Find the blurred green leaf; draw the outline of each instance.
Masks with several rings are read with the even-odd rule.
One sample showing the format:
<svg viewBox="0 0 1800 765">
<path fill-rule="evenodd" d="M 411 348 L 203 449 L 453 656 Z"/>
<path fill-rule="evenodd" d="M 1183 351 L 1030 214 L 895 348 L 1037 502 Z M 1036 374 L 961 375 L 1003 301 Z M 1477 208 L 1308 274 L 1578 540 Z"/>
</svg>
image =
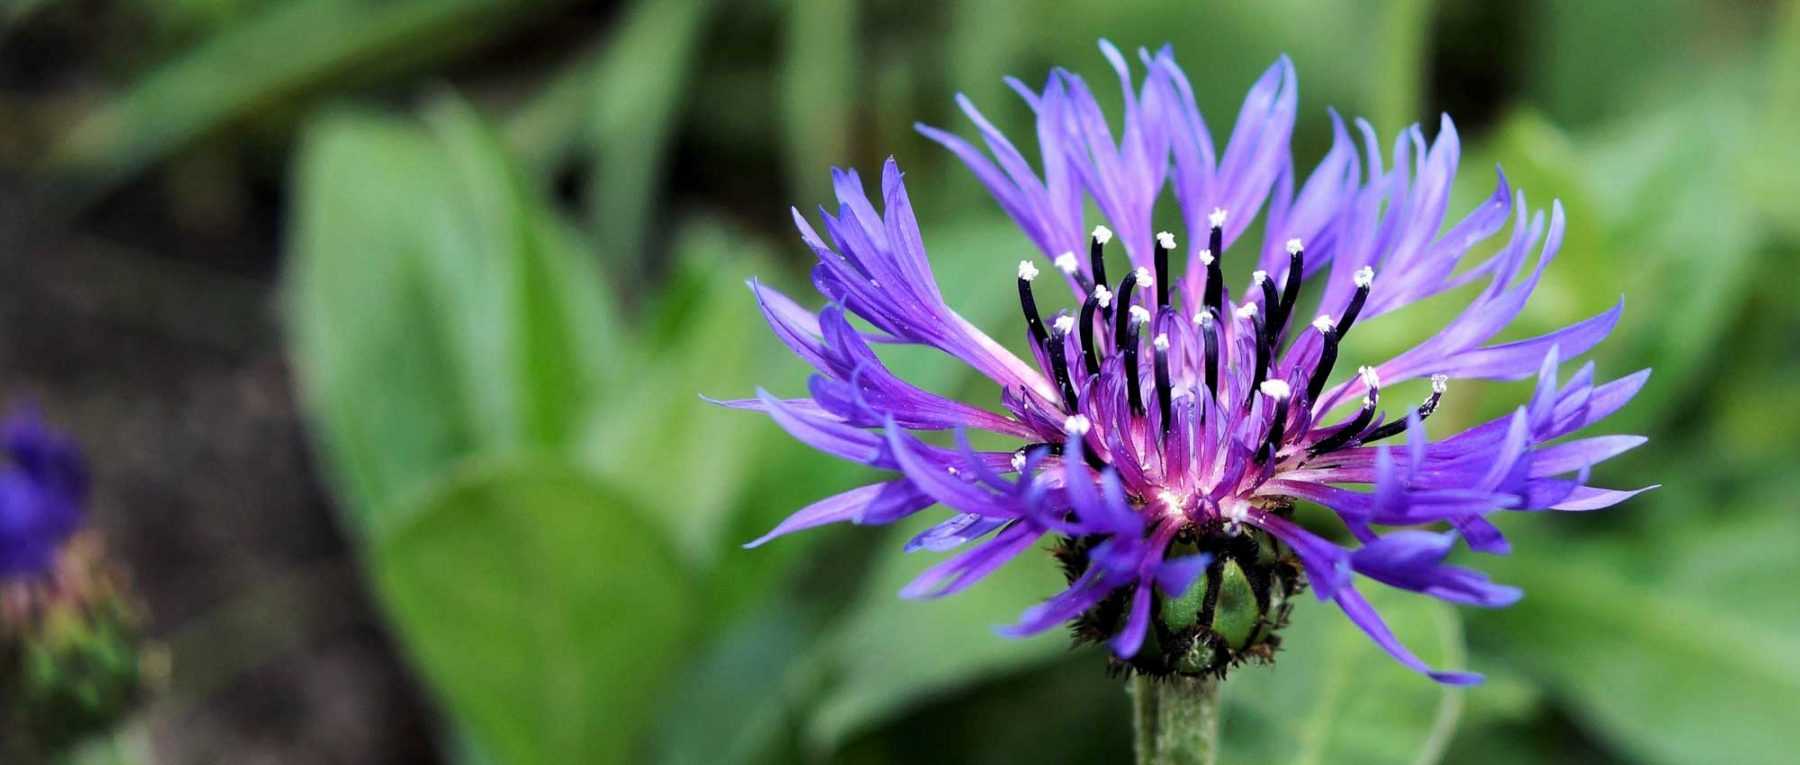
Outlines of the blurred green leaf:
<svg viewBox="0 0 1800 765">
<path fill-rule="evenodd" d="M 512 433 L 495 434 L 499 440 L 516 436 L 531 446 L 553 448 L 568 444 L 609 371 L 604 356 L 620 334 L 608 319 L 609 298 L 588 258 L 557 233 L 553 219 L 513 169 L 497 138 L 465 104 L 447 97 L 434 109 L 432 123 L 448 154 L 459 185 L 449 190 L 465 206 L 448 237 L 475 250 L 478 263 L 451 257 L 436 261 L 445 280 L 458 280 L 471 291 L 460 295 L 466 302 L 444 306 L 468 336 L 492 340 L 465 357 L 472 378 L 501 384 Z M 493 313 L 466 309 L 485 304 L 493 306 Z"/>
<path fill-rule="evenodd" d="M 801 200 L 828 199 L 830 194 L 829 167 L 850 165 L 849 139 L 858 91 L 859 34 L 857 0 L 792 0 L 787 8 L 780 77 L 786 160 L 790 180 Z"/>
<path fill-rule="evenodd" d="M 1671 0 L 1590 0 L 1574 3 L 1541 0 L 1520 6 L 1525 18 L 1520 24 L 1532 33 L 1520 37 L 1531 45 L 1527 60 L 1533 65 L 1525 83 L 1534 101 L 1544 105 L 1561 124 L 1571 125 L 1596 122 L 1614 115 L 1675 69 L 1692 62 L 1697 55 L 1698 37 L 1682 34 L 1701 25 L 1705 4 Z M 1659 50 L 1663 55 L 1646 56 L 1646 50 Z"/>
<path fill-rule="evenodd" d="M 1396 0 L 1382 5 L 1377 15 L 1379 24 L 1378 43 L 1371 46 L 1375 53 L 1375 67 L 1379 74 L 1365 80 L 1371 85 L 1369 118 L 1377 125 L 1398 126 L 1418 122 L 1429 125 L 1433 122 L 1421 113 L 1421 95 L 1426 74 L 1425 59 L 1436 4 L 1422 0 Z"/>
<path fill-rule="evenodd" d="M 589 192 L 590 228 L 612 251 L 615 267 L 624 267 L 628 279 L 643 262 L 651 237 L 650 216 L 661 190 L 666 147 L 673 137 L 673 125 L 688 92 L 687 79 L 696 62 L 703 26 L 713 10 L 713 0 L 663 0 L 640 3 L 629 22 L 630 35 L 621 34 L 606 50 L 595 69 L 594 94 L 585 122 L 594 167 Z"/>
<path fill-rule="evenodd" d="M 1627 303 L 1615 334 L 1597 350 L 1603 374 L 1615 375 L 1646 366 L 1655 367 L 1655 379 L 1613 427 L 1639 426 L 1659 414 L 1711 371 L 1719 346 L 1713 341 L 1736 316 L 1755 270 L 1761 237 L 1738 177 L 1717 159 L 1749 136 L 1747 101 L 1737 89 L 1709 79 L 1686 98 L 1647 106 L 1628 119 L 1571 137 L 1529 110 L 1514 114 L 1474 153 L 1471 168 L 1499 162 L 1516 188 L 1524 189 L 1532 206 L 1547 209 L 1551 199 L 1561 199 L 1569 221 L 1563 248 L 1509 337 L 1536 335 L 1604 310 L 1622 295 Z M 1464 173 L 1464 199 L 1492 188 L 1481 174 Z"/>
<path fill-rule="evenodd" d="M 896 593 L 926 567 L 943 558 L 929 553 L 906 555 L 899 552 L 907 538 L 924 527 L 923 521 L 892 528 L 859 602 L 825 638 L 817 656 L 826 686 L 806 728 L 806 739 L 811 747 L 827 752 L 856 735 L 926 703 L 983 683 L 1048 663 L 1070 652 L 1068 636 L 1059 629 L 1019 641 L 995 635 L 994 628 L 1012 622 L 1024 609 L 1064 588 L 1061 572 L 1048 555 L 1031 549 L 966 591 L 938 600 L 903 600 Z M 1124 704 L 1123 694 L 1108 703 Z"/>
<path fill-rule="evenodd" d="M 450 185 L 452 176 L 429 137 L 401 122 L 341 115 L 324 121 L 309 132 L 297 166 L 297 189 L 286 282 L 290 338 L 303 400 L 316 425 L 314 431 L 344 507 L 365 524 L 375 519 L 380 505 L 427 480 L 476 445 L 478 429 L 454 357 L 454 343 L 423 272 L 429 240 L 420 234 L 435 230 L 441 207 L 424 204 Z"/>
<path fill-rule="evenodd" d="M 757 611 L 715 635 L 701 655 L 672 683 L 673 689 L 664 702 L 655 739 L 655 761 L 667 765 L 773 762 L 779 747 L 792 733 L 792 721 L 805 680 L 794 668 L 800 664 L 800 655 L 815 641 L 816 620 L 779 601 L 772 606 Z"/>
<path fill-rule="evenodd" d="M 418 666 L 453 711 L 500 762 L 517 763 L 630 762 L 664 676 L 684 650 L 693 616 L 693 594 L 658 531 L 603 485 L 562 463 L 536 460 L 465 463 L 455 474 L 414 500 L 407 522 L 379 541 L 372 550 L 373 573 L 385 605 Z"/>
<path fill-rule="evenodd" d="M 1800 125 L 1800 3 L 1790 0 L 1785 6 L 1775 33 L 1775 41 L 1766 70 L 1768 97 L 1761 117 L 1756 150 L 1745 154 L 1742 161 L 1756 191 L 1752 199 L 1772 223 L 1782 227 L 1790 238 L 1800 240 L 1800 177 L 1793 169 L 1800 166 L 1800 142 L 1794 139 L 1796 125 Z"/>
<path fill-rule="evenodd" d="M 229 27 L 150 72 L 116 98 L 103 104 L 73 129 L 51 155 L 51 165 L 80 179 L 87 193 L 99 192 L 223 125 L 347 81 L 366 80 L 426 63 L 503 33 L 529 9 L 547 0 L 297 0 L 273 5 L 241 23 Z"/>
<path fill-rule="evenodd" d="M 1464 690 L 1440 685 L 1398 664 L 1334 607 L 1308 599 L 1296 607 L 1291 624 L 1282 633 L 1282 650 L 1272 667 L 1246 666 L 1235 670 L 1225 684 L 1224 747 L 1222 761 L 1237 763 L 1437 763 L 1458 726 Z M 1414 594 L 1377 586 L 1361 588 L 1398 636 L 1433 667 L 1462 668 L 1466 662 L 1460 620 L 1448 605 Z"/>
<path fill-rule="evenodd" d="M 444 100 L 433 114 L 437 138 L 403 124 L 356 116 L 329 117 L 313 129 L 301 154 L 288 278 L 290 326 L 303 396 L 318 424 L 326 458 L 354 519 L 367 523 L 387 520 L 393 501 L 466 455 L 568 446 L 609 377 L 605 360 L 618 347 L 608 297 L 591 265 L 518 180 L 492 138 L 464 106 Z"/>
<path fill-rule="evenodd" d="M 764 445 L 786 436 L 743 413 L 724 411 L 702 400 L 702 394 L 726 399 L 750 396 L 758 384 L 801 379 L 804 366 L 771 339 L 744 282 L 751 276 L 772 270 L 755 240 L 721 225 L 700 221 L 679 228 L 672 250 L 676 255 L 673 274 L 645 309 L 645 321 L 639 329 L 641 352 L 615 359 L 632 371 L 603 418 L 591 422 L 580 447 L 585 463 L 653 512 L 657 523 L 666 525 L 683 556 L 701 565 L 712 565 L 722 549 L 724 527 L 732 511 L 755 503 L 740 494 L 750 470 L 764 454 Z M 707 480 L 686 482 L 671 493 L 671 471 L 699 470 Z M 763 373 L 777 364 L 785 370 L 780 376 Z"/>
<path fill-rule="evenodd" d="M 1792 731 L 1784 723 L 1800 693 L 1800 646 L 1790 584 L 1800 577 L 1800 560 L 1793 555 L 1793 541 L 1800 538 L 1800 518 L 1791 513 L 1791 487 L 1751 502 L 1760 512 L 1721 523 L 1710 507 L 1706 518 L 1690 516 L 1686 533 L 1612 543 L 1584 539 L 1579 557 L 1556 554 L 1557 541 L 1540 533 L 1520 535 L 1519 554 L 1485 563 L 1498 579 L 1524 587 L 1528 596 L 1514 608 L 1482 615 L 1476 623 L 1487 643 L 1574 705 L 1584 722 L 1619 750 L 1646 761 L 1664 763 L 1757 763 L 1782 761 L 1791 751 Z"/>
</svg>

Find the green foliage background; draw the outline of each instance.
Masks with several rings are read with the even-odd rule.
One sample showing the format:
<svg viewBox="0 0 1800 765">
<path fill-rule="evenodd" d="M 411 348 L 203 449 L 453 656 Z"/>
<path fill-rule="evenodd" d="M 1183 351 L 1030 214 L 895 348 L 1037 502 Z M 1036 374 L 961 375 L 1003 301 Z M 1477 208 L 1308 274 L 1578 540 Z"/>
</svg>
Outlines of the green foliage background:
<svg viewBox="0 0 1800 765">
<path fill-rule="evenodd" d="M 1326 107 L 1370 118 L 1384 135 L 1450 108 L 1464 133 L 1463 208 L 1489 190 L 1495 163 L 1540 206 L 1560 197 L 1570 214 L 1568 243 L 1522 323 L 1534 331 L 1590 315 L 1627 295 L 1625 321 L 1594 357 L 1604 378 L 1655 366 L 1649 388 L 1608 430 L 1649 434 L 1650 444 L 1597 472 L 1607 486 L 1666 485 L 1604 515 L 1507 518 L 1517 553 L 1475 562 L 1529 595 L 1505 612 L 1456 611 L 1412 597 L 1377 597 L 1404 637 L 1430 659 L 1488 673 L 1485 687 L 1444 690 L 1391 664 L 1331 611 L 1308 601 L 1277 666 L 1243 671 L 1227 685 L 1228 763 L 1785 762 L 1800 745 L 1799 473 L 1800 309 L 1792 298 L 1800 213 L 1800 2 L 1310 2 L 1073 4 L 974 0 L 934 8 L 899 2 L 635 0 L 610 11 L 588 41 L 513 60 L 567 3 L 464 0 L 195 0 L 150 6 L 161 56 L 129 66 L 118 90 L 83 110 L 40 167 L 64 209 L 79 209 L 162 163 L 220 146 L 251 146 L 285 166 L 284 309 L 297 381 L 341 520 L 407 656 L 445 713 L 444 751 L 472 763 L 962 762 L 1117 761 L 1129 756 L 1125 696 L 1091 652 L 1069 652 L 1058 635 L 1011 643 L 989 630 L 1057 587 L 1050 563 L 1013 565 L 970 593 L 936 604 L 899 601 L 894 590 L 929 560 L 897 552 L 909 529 L 823 529 L 748 552 L 737 547 L 803 504 L 869 477 L 795 445 L 762 418 L 705 406 L 699 396 L 801 391 L 806 371 L 761 326 L 743 282 L 752 275 L 804 295 L 806 253 L 789 231 L 787 207 L 828 201 L 828 167 L 901 159 L 949 302 L 997 337 L 1016 337 L 1006 275 L 1029 246 L 950 156 L 911 132 L 915 120 L 967 130 L 950 97 L 963 91 L 1014 136 L 1029 137 L 1026 110 L 1000 83 L 1067 65 L 1116 98 L 1094 41 L 1175 46 L 1215 131 L 1229 124 L 1248 82 L 1282 51 L 1301 73 L 1297 158 L 1316 160 L 1328 141 Z M 930 387 L 989 402 L 995 394 L 944 358 L 900 352 L 893 364 Z M 1459 386 L 1434 435 L 1510 407 L 1522 386 Z M 1395 322 L 1375 322 L 1361 341 L 1368 354 L 1406 342 Z M 8 25 L 29 25 L 43 2 L 7 6 Z"/>
</svg>

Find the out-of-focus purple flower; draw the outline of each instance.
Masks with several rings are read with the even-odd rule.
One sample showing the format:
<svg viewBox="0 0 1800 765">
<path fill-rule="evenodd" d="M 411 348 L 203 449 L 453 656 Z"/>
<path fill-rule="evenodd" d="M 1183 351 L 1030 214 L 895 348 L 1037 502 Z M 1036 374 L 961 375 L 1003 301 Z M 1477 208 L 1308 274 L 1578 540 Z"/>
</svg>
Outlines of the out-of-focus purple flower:
<svg viewBox="0 0 1800 765">
<path fill-rule="evenodd" d="M 1049 535 L 1056 538 L 1072 584 L 1004 631 L 1023 636 L 1072 621 L 1138 671 L 1193 671 L 1194 666 L 1140 656 L 1149 640 L 1165 655 L 1212 641 L 1235 663 L 1286 617 L 1268 607 L 1302 580 L 1403 664 L 1448 684 L 1479 681 L 1478 674 L 1432 670 L 1399 642 L 1358 590 L 1358 576 L 1457 603 L 1494 607 L 1512 603 L 1520 592 L 1443 561 L 1458 539 L 1478 553 L 1505 554 L 1508 544 L 1489 519 L 1500 511 L 1598 510 L 1636 494 L 1588 485 L 1588 468 L 1643 442 L 1623 435 L 1561 440 L 1622 407 L 1646 381 L 1648 370 L 1600 383 L 1590 362 L 1565 379 L 1560 361 L 1588 351 L 1613 328 L 1623 304 L 1545 336 L 1492 342 L 1518 314 L 1563 242 L 1561 205 L 1534 212 L 1501 175 L 1492 196 L 1446 227 L 1448 198 L 1461 151 L 1448 116 L 1431 142 L 1416 125 L 1403 132 L 1386 155 L 1368 123 L 1356 121 L 1361 146 L 1334 112 L 1334 146 L 1299 184 L 1289 148 L 1298 84 L 1285 56 L 1253 85 L 1223 151 L 1215 149 L 1188 80 L 1168 50 L 1138 54 L 1147 74 L 1138 83 L 1118 50 L 1101 42 L 1124 91 L 1124 125 L 1116 136 L 1083 79 L 1058 69 L 1039 90 L 1008 80 L 1037 116 L 1038 168 L 961 96 L 986 150 L 940 129 L 918 128 L 968 165 L 1044 257 L 1018 262 L 1015 285 L 1027 322 L 1031 362 L 1009 352 L 944 304 L 896 162 L 884 166 L 878 210 L 854 171 L 834 172 L 838 211 L 820 210 L 824 236 L 796 210 L 799 235 L 817 256 L 812 282 L 828 303 L 816 313 L 756 281 L 750 288 L 776 335 L 816 369 L 807 397 L 781 399 L 766 393 L 726 405 L 764 412 L 797 438 L 825 452 L 898 474 L 805 507 L 754 543 L 825 523 L 886 524 L 940 503 L 956 514 L 915 538 L 908 549 L 962 550 L 925 572 L 903 594 L 930 598 L 960 591 Z M 1481 288 L 1462 313 L 1417 346 L 1375 366 L 1346 373 L 1336 363 L 1352 327 L 1467 283 Z M 898 379 L 871 349 L 871 343 L 929 345 L 963 361 L 1000 384 L 1000 413 L 945 398 Z M 1512 414 L 1433 442 L 1424 427 L 1452 380 L 1533 378 L 1536 393 Z M 1185 636 L 1178 627 L 1232 594 L 1233 581 L 1260 606 L 1257 625 L 1233 632 L 1208 614 Z M 1290 519 L 1299 500 L 1335 510 L 1355 547 L 1321 538 Z M 1185 237 L 1153 232 L 1154 207 L 1166 185 L 1178 200 Z M 1045 271 L 1056 272 L 1073 293 L 1065 308 L 1044 316 L 1036 290 Z M 1429 379 L 1428 396 L 1390 416 L 1389 386 Z M 1258 267 L 1243 292 L 1230 291 L 1220 269 L 1232 257 L 1251 257 Z M 1021 441 L 1014 451 L 977 451 L 963 435 L 971 427 Z M 955 430 L 958 448 L 929 445 L 913 432 Z M 1307 278 L 1319 300 L 1314 318 L 1295 315 Z M 1237 242 L 1260 212 L 1267 234 L 1260 246 Z M 1510 234 L 1480 257 L 1471 252 L 1510 224 Z M 1116 242 L 1125 255 L 1108 277 L 1106 250 Z M 1091 227 L 1082 212 L 1090 200 L 1105 222 Z"/>
<path fill-rule="evenodd" d="M 53 572 L 57 553 L 81 525 L 88 484 L 85 464 L 73 443 L 46 428 L 33 413 L 23 412 L 12 415 L 0 428 L 0 550 L 0 580 L 44 578 Z"/>
</svg>

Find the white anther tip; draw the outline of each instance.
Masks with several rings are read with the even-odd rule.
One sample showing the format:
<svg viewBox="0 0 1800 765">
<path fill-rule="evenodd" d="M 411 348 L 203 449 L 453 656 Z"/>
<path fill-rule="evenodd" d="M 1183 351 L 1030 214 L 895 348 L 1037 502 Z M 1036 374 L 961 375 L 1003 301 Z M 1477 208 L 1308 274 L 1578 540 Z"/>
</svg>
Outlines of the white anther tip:
<svg viewBox="0 0 1800 765">
<path fill-rule="evenodd" d="M 1100 285 L 1095 288 L 1094 294 L 1098 307 L 1105 308 L 1111 305 L 1113 298 L 1113 293 L 1104 286 Z"/>
<path fill-rule="evenodd" d="M 1286 241 L 1285 247 L 1288 254 L 1292 255 L 1300 253 L 1303 249 L 1303 243 L 1301 239 L 1297 238 L 1292 238 Z"/>
<path fill-rule="evenodd" d="M 1033 281 L 1039 274 L 1039 269 L 1028 260 L 1021 260 L 1018 266 L 1017 274 L 1019 279 L 1027 281 Z"/>
<path fill-rule="evenodd" d="M 1054 262 L 1055 266 L 1066 274 L 1074 274 L 1079 266 L 1077 258 L 1073 252 L 1065 252 L 1055 257 Z"/>
<path fill-rule="evenodd" d="M 1210 226 L 1214 228 L 1221 228 L 1225 223 L 1229 214 L 1224 208 L 1214 208 L 1208 217 Z"/>
<path fill-rule="evenodd" d="M 1168 250 L 1172 250 L 1176 249 L 1176 242 L 1173 234 L 1167 231 L 1163 231 L 1156 234 L 1156 238 L 1159 245 L 1163 248 Z"/>
<path fill-rule="evenodd" d="M 1130 319 L 1133 323 L 1140 324 L 1146 324 L 1151 321 L 1151 314 L 1142 306 L 1134 305 L 1129 308 Z"/>
<path fill-rule="evenodd" d="M 1448 376 L 1444 374 L 1435 374 L 1430 378 L 1432 391 L 1438 394 L 1442 394 L 1447 390 Z"/>
<path fill-rule="evenodd" d="M 1258 313 L 1257 305 L 1253 303 L 1247 303 L 1235 309 L 1234 314 L 1237 318 L 1244 319 L 1252 319 L 1256 317 Z"/>
<path fill-rule="evenodd" d="M 1113 236 L 1113 231 L 1104 225 L 1097 225 L 1092 231 L 1092 236 L 1093 240 L 1103 245 L 1107 244 Z"/>
<path fill-rule="evenodd" d="M 1154 286 L 1155 282 L 1155 277 L 1149 269 L 1142 267 L 1138 267 L 1135 272 L 1136 280 L 1139 288 L 1150 288 Z"/>
<path fill-rule="evenodd" d="M 1158 334 L 1153 340 L 1153 347 L 1159 351 L 1167 351 L 1170 346 L 1170 342 L 1166 334 Z"/>
<path fill-rule="evenodd" d="M 1371 286 L 1374 276 L 1374 271 L 1372 267 L 1364 266 L 1353 273 L 1353 282 L 1356 287 L 1363 288 Z"/>
<path fill-rule="evenodd" d="M 1195 325 L 1204 329 L 1208 329 L 1212 327 L 1215 320 L 1209 309 L 1195 314 L 1192 321 Z"/>
<path fill-rule="evenodd" d="M 1380 381 L 1378 373 L 1374 367 L 1365 366 L 1359 368 L 1358 373 L 1360 377 L 1367 387 L 1374 389 L 1380 388 Z"/>
<path fill-rule="evenodd" d="M 1066 335 L 1074 329 L 1075 325 L 1075 320 L 1073 316 L 1065 314 L 1057 317 L 1053 322 L 1053 329 L 1060 335 Z"/>
<path fill-rule="evenodd" d="M 1287 382 L 1279 379 L 1270 379 L 1262 382 L 1259 386 L 1259 390 L 1265 395 L 1277 400 L 1287 399 L 1291 392 Z"/>
<path fill-rule="evenodd" d="M 1011 461 L 1012 468 L 1016 472 L 1023 472 L 1027 463 L 1027 459 L 1025 454 L 1021 452 L 1013 455 Z"/>
<path fill-rule="evenodd" d="M 1253 272 L 1252 277 L 1253 284 L 1260 285 L 1267 281 L 1269 277 L 1267 272 L 1264 270 L 1257 270 Z"/>
<path fill-rule="evenodd" d="M 1085 415 L 1075 414 L 1065 419 L 1064 426 L 1065 432 L 1071 435 L 1079 436 L 1083 436 L 1087 434 L 1091 428 L 1091 424 L 1089 420 Z"/>
<path fill-rule="evenodd" d="M 1203 266 L 1208 266 L 1212 265 L 1214 261 L 1214 257 L 1210 249 L 1203 249 L 1198 252 L 1196 257 Z"/>
<path fill-rule="evenodd" d="M 1320 332 L 1325 333 L 1331 331 L 1336 326 L 1331 316 L 1325 314 L 1321 314 L 1312 321 L 1312 326 Z"/>
</svg>

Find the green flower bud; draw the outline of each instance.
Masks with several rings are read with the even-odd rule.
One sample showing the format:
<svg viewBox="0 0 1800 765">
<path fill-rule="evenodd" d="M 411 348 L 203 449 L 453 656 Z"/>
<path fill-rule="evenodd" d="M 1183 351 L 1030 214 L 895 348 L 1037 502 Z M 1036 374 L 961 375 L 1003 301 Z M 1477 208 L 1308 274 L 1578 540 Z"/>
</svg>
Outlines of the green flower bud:
<svg viewBox="0 0 1800 765">
<path fill-rule="evenodd" d="M 61 553 L 56 573 L 49 581 L 6 583 L 4 595 L 11 603 L 0 625 L 0 727 L 24 733 L 0 743 L 0 759 L 33 761 L 108 728 L 128 715 L 139 697 L 144 674 L 140 658 L 139 613 L 122 586 L 122 580 L 101 557 L 98 542 L 84 535 L 76 537 Z"/>
<path fill-rule="evenodd" d="M 1174 675 L 1222 677 L 1232 668 L 1251 660 L 1269 662 L 1280 647 L 1279 631 L 1287 622 L 1294 601 L 1305 585 L 1298 559 L 1283 544 L 1258 528 L 1214 526 L 1184 529 L 1166 554 L 1171 558 L 1205 552 L 1212 558 L 1208 568 L 1178 597 L 1156 591 L 1152 610 L 1156 617 L 1140 651 L 1129 660 L 1111 659 L 1112 670 L 1163 678 Z M 1074 625 L 1077 641 L 1102 643 L 1121 628 L 1129 602 L 1130 590 L 1122 590 L 1086 613 Z M 1055 552 L 1071 582 L 1085 572 L 1091 540 L 1065 539 Z"/>
</svg>

